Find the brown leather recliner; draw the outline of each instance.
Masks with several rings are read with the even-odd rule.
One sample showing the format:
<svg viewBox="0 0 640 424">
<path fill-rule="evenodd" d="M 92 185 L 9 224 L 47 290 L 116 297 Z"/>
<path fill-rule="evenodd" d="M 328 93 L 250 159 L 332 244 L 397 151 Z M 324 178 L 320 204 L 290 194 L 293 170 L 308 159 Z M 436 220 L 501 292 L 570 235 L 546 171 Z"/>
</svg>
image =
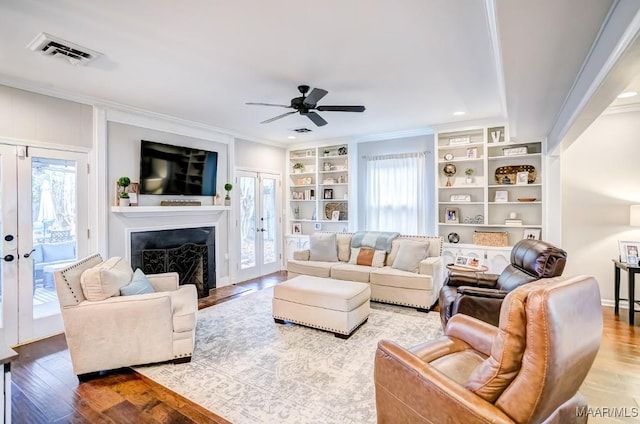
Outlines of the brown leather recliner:
<svg viewBox="0 0 640 424">
<path fill-rule="evenodd" d="M 511 252 L 510 263 L 501 274 L 485 274 L 478 272 L 457 272 L 451 271 L 439 295 L 439 307 L 443 329 L 450 317 L 458 313 L 472 316 L 493 325 L 497 326 L 502 302 L 507 293 L 524 284 L 532 282 L 540 279 L 561 276 L 566 263 L 567 253 L 561 249 L 543 241 L 526 239 L 516 243 Z"/>
<path fill-rule="evenodd" d="M 374 374 L 378 424 L 394 423 L 587 423 L 586 401 L 578 390 L 590 370 L 599 348 L 602 334 L 602 313 L 598 281 L 588 276 L 546 279 L 521 286 L 508 294 L 501 309 L 499 328 L 459 313 L 450 319 L 445 329 L 445 335 L 407 350 L 390 341 L 380 341 L 376 352 Z"/>
</svg>

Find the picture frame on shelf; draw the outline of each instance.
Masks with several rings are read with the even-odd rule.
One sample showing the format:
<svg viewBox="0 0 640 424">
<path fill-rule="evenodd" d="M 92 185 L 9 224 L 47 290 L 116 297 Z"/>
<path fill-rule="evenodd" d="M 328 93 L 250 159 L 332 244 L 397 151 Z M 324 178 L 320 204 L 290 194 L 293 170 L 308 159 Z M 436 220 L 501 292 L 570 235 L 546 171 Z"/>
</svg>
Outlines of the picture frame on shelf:
<svg viewBox="0 0 640 424">
<path fill-rule="evenodd" d="M 298 192 L 293 191 L 291 194 L 291 198 L 294 200 L 298 200 L 299 196 L 298 198 Z"/>
<path fill-rule="evenodd" d="M 537 228 L 525 228 L 523 231 L 523 239 L 538 240 L 540 240 L 541 233 L 541 229 Z"/>
<path fill-rule="evenodd" d="M 471 200 L 471 195 L 469 194 L 454 194 L 450 195 L 450 201 L 453 202 L 470 202 Z"/>
<path fill-rule="evenodd" d="M 496 190 L 494 200 L 494 202 L 499 203 L 505 203 L 509 201 L 508 198 L 508 194 L 509 194 L 507 190 Z"/>
<path fill-rule="evenodd" d="M 302 224 L 300 223 L 293 223 L 292 226 L 292 233 L 295 235 L 301 235 L 302 233 Z"/>
<path fill-rule="evenodd" d="M 340 215 L 340 211 L 336 210 L 333 210 L 331 216 L 331 221 L 339 221 Z"/>
<path fill-rule="evenodd" d="M 132 183 L 128 186 L 126 191 L 129 193 L 130 205 L 131 206 L 138 206 L 139 202 L 140 188 L 140 186 L 138 182 L 130 182 Z"/>
<path fill-rule="evenodd" d="M 504 148 L 503 151 L 503 156 L 507 156 L 520 155 L 528 154 L 528 147 L 526 146 L 522 146 L 520 147 Z"/>
<path fill-rule="evenodd" d="M 308 157 L 312 157 L 314 156 L 313 151 L 314 150 L 308 150 L 305 152 L 305 156 Z"/>
<path fill-rule="evenodd" d="M 627 257 L 627 264 L 630 266 L 638 266 L 638 256 L 635 256 L 631 255 Z"/>
<path fill-rule="evenodd" d="M 528 179 L 529 173 L 528 171 L 524 171 L 522 172 L 517 172 L 516 177 L 516 185 L 527 185 L 528 183 Z"/>
<path fill-rule="evenodd" d="M 333 199 L 333 189 L 324 189 L 323 198 L 326 199 Z"/>
<path fill-rule="evenodd" d="M 458 208 L 445 208 L 445 223 L 450 224 L 459 224 L 460 220 L 459 217 L 460 213 Z"/>
<path fill-rule="evenodd" d="M 478 155 L 478 151 L 477 147 L 470 147 L 472 148 L 467 148 L 467 150 L 466 157 L 470 159 L 476 159 Z"/>
<path fill-rule="evenodd" d="M 466 136 L 462 136 L 464 137 L 458 137 L 450 138 L 449 140 L 449 144 L 450 146 L 461 145 L 469 144 L 470 142 L 470 137 Z"/>
<path fill-rule="evenodd" d="M 314 225 L 315 232 L 316 231 L 321 231 L 322 229 L 322 224 L 318 222 L 317 221 Z"/>
</svg>

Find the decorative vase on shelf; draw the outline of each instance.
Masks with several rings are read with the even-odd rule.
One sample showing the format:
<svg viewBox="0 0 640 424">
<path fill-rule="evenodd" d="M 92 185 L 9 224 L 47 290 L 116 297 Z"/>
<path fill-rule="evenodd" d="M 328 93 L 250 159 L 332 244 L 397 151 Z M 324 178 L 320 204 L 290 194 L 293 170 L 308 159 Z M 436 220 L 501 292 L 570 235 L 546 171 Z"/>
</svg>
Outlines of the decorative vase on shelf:
<svg viewBox="0 0 640 424">
<path fill-rule="evenodd" d="M 226 196 L 224 200 L 224 205 L 226 206 L 230 206 L 231 204 L 231 200 L 229 196 Z"/>
<path fill-rule="evenodd" d="M 130 205 L 130 199 L 128 198 L 120 198 L 119 201 L 119 206 L 122 207 L 129 207 Z"/>
</svg>

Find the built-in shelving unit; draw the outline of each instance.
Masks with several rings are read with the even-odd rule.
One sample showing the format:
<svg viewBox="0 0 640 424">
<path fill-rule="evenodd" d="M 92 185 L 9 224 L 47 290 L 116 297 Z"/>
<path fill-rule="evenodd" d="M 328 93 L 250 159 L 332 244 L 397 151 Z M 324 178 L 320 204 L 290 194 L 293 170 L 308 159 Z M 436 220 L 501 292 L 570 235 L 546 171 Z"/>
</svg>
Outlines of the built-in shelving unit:
<svg viewBox="0 0 640 424">
<path fill-rule="evenodd" d="M 342 231 L 347 228 L 349 216 L 349 196 L 348 192 L 349 180 L 349 170 L 347 144 L 340 144 L 293 150 L 289 152 L 288 194 L 288 234 L 295 235 L 307 235 L 319 230 Z M 334 210 L 338 219 L 334 219 Z"/>
<path fill-rule="evenodd" d="M 518 241 L 530 234 L 543 233 L 543 215 L 542 142 L 510 142 L 505 125 L 496 127 L 470 128 L 457 131 L 441 132 L 436 135 L 437 161 L 436 190 L 438 199 L 437 224 L 438 233 L 445 239 L 445 255 L 450 262 L 458 254 L 482 257 L 493 272 L 498 271 L 508 264 L 510 248 Z M 508 246 L 501 247 L 483 246 L 474 244 L 475 231 L 507 233 Z M 517 173 L 510 171 L 521 169 L 520 181 Z M 465 170 L 471 170 L 470 179 L 465 174 Z"/>
</svg>

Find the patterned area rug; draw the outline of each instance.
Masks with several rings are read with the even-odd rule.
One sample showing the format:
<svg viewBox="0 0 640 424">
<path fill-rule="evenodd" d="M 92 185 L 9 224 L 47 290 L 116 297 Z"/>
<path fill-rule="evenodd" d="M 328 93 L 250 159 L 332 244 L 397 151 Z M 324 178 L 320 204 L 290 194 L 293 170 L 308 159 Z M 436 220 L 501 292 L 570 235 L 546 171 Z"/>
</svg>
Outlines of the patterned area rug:
<svg viewBox="0 0 640 424">
<path fill-rule="evenodd" d="M 292 324 L 275 324 L 271 315 L 272 289 L 264 289 L 199 311 L 194 355 L 190 363 L 177 365 L 170 364 L 136 367 L 136 371 L 236 424 L 273 423 L 348 423 L 359 424 L 376 422 L 373 364 L 378 340 L 386 338 L 408 347 L 434 338 L 442 333 L 439 317 L 436 312 L 422 313 L 414 309 L 372 302 L 369 320 L 347 340 L 336 338 L 330 333 Z"/>
</svg>

